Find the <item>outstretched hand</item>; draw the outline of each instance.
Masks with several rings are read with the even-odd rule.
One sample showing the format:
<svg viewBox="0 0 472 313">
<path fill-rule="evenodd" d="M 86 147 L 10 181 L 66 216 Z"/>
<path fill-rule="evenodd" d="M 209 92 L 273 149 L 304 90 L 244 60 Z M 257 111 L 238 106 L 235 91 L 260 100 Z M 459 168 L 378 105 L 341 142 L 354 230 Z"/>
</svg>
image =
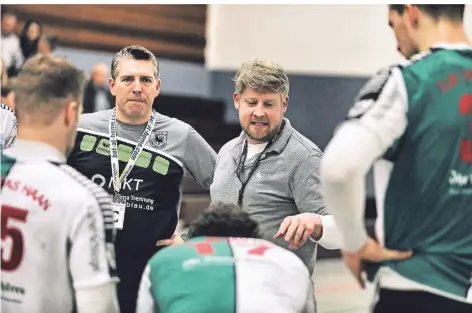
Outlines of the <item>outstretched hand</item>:
<svg viewBox="0 0 472 313">
<path fill-rule="evenodd" d="M 283 221 L 279 228 L 278 232 L 274 235 L 274 239 L 279 239 L 284 237 L 285 241 L 289 242 L 289 249 L 297 249 L 301 247 L 306 241 L 310 236 L 317 237 L 321 236 L 322 228 L 322 223 L 320 218 L 317 214 L 313 213 L 303 213 L 295 215 L 286 217 Z"/>
</svg>

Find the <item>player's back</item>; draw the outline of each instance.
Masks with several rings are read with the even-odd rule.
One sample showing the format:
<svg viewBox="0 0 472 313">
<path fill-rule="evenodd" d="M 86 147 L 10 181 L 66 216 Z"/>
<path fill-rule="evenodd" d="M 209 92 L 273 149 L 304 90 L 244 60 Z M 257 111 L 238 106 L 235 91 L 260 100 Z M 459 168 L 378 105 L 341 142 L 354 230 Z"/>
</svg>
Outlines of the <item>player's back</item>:
<svg viewBox="0 0 472 313">
<path fill-rule="evenodd" d="M 2 206 L 1 210 L 2 224 L 2 253 L 1 258 L 2 280 L 2 312 L 13 313 L 31 312 L 63 313 L 76 312 L 75 289 L 97 285 L 113 280 L 107 260 L 102 257 L 106 255 L 104 239 L 108 237 L 108 244 L 112 244 L 111 232 L 108 226 L 104 226 L 104 222 L 111 213 L 107 213 L 105 206 L 102 213 L 98 209 L 104 197 L 108 197 L 106 193 L 97 189 L 81 175 L 67 165 L 34 158 L 23 158 L 14 156 L 2 153 Z"/>
<path fill-rule="evenodd" d="M 386 153 L 383 161 L 376 164 L 377 194 L 385 190 L 385 195 L 377 198 L 379 207 L 384 229 L 379 235 L 384 239 L 386 247 L 393 249 L 414 249 L 415 255 L 410 259 L 398 262 L 392 262 L 388 265 L 402 276 L 433 289 L 440 293 L 465 299 L 472 269 L 472 49 L 466 47 L 452 48 L 433 48 L 429 53 L 401 68 L 402 76 L 406 87 L 408 124 L 404 133 Z M 388 174 L 383 177 L 379 173 Z"/>
<path fill-rule="evenodd" d="M 138 303 L 138 313 L 148 312 L 143 304 L 143 294 L 150 293 L 157 304 L 156 312 L 165 313 L 190 312 L 195 313 L 253 313 L 260 312 L 285 313 L 314 312 L 313 291 L 308 270 L 296 255 L 269 242 L 259 239 L 202 237 L 197 237 L 182 245 L 169 247 L 157 253 L 150 261 L 143 276 L 143 281 L 149 280 L 150 289 L 146 287 L 146 283 L 142 283 Z"/>
</svg>

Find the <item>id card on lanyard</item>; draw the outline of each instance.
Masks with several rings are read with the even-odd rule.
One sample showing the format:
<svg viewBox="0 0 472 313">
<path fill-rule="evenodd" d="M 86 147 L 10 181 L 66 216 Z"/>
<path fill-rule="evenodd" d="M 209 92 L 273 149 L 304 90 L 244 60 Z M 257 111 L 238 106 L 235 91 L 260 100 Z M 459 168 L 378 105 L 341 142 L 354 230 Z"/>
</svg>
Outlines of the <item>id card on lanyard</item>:
<svg viewBox="0 0 472 313">
<path fill-rule="evenodd" d="M 151 114 L 150 118 L 143 133 L 138 141 L 136 146 L 129 159 L 129 160 L 120 176 L 119 171 L 118 149 L 117 132 L 116 109 L 114 109 L 109 121 L 109 133 L 110 153 L 112 176 L 114 191 L 112 199 L 112 204 L 114 215 L 114 227 L 119 230 L 123 229 L 125 212 L 126 210 L 126 199 L 120 195 L 121 186 L 122 182 L 126 179 L 134 166 L 140 154 L 151 135 L 155 124 L 155 119 L 154 114 Z"/>
</svg>

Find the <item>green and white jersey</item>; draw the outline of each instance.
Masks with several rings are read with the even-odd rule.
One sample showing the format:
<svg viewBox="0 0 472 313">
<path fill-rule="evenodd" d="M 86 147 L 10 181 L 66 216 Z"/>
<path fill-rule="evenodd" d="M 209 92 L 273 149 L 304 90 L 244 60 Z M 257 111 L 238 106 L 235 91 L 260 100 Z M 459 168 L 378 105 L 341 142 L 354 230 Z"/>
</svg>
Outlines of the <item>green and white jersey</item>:
<svg viewBox="0 0 472 313">
<path fill-rule="evenodd" d="M 472 49 L 465 45 L 437 45 L 424 54 L 417 56 L 409 63 L 379 72 L 362 89 L 348 115 L 348 119 L 359 123 L 377 135 L 379 144 L 385 152 L 374 165 L 374 178 L 378 215 L 376 230 L 379 239 L 388 249 L 416 251 L 414 256 L 407 260 L 383 263 L 382 268 L 370 272 L 372 278 L 376 274 L 381 287 L 407 290 L 418 289 L 435 293 L 462 301 L 472 302 L 471 286 L 472 266 Z"/>
<path fill-rule="evenodd" d="M 185 244 L 168 247 L 155 254 L 148 264 L 143 275 L 138 298 L 137 313 L 179 313 L 183 312 L 202 313 L 258 313 L 262 312 L 281 313 L 315 313 L 312 283 L 308 270 L 299 258 L 293 253 L 265 240 L 259 239 L 200 237 L 191 240 Z"/>
</svg>

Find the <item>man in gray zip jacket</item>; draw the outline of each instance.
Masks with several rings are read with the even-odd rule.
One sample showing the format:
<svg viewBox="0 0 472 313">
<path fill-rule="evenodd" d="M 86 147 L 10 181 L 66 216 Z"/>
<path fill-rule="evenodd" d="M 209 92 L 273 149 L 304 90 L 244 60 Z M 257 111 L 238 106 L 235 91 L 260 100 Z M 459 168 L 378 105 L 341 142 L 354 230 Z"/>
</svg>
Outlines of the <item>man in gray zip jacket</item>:
<svg viewBox="0 0 472 313">
<path fill-rule="evenodd" d="M 283 68 L 279 65 L 268 61 L 255 60 L 244 63 L 236 75 L 234 101 L 243 131 L 240 136 L 226 143 L 219 152 L 213 182 L 210 188 L 212 202 L 219 201 L 238 204 L 248 211 L 252 218 L 259 223 L 263 238 L 293 251 L 305 264 L 312 274 L 315 266 L 317 242 L 329 249 L 341 249 L 341 240 L 333 218 L 329 215 L 320 192 L 319 167 L 322 154 L 317 146 L 293 128 L 288 120 L 282 116 L 287 109 L 289 86 L 288 78 Z"/>
</svg>

